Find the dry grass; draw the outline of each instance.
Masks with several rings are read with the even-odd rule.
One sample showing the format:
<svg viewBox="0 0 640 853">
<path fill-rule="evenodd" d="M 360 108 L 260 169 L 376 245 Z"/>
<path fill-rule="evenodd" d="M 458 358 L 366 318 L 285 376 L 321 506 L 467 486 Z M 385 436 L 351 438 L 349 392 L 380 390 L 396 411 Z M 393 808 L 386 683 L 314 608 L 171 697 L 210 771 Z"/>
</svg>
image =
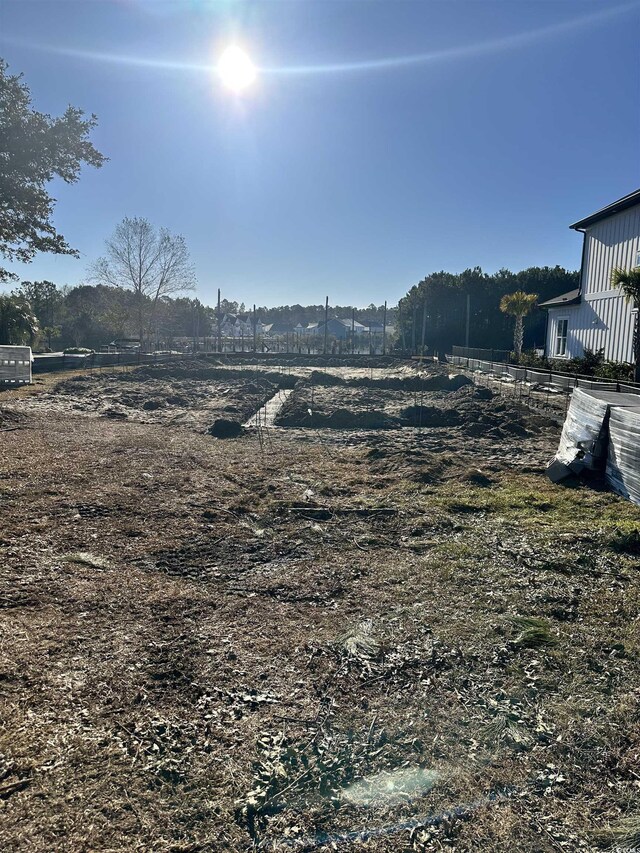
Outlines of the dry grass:
<svg viewBox="0 0 640 853">
<path fill-rule="evenodd" d="M 635 841 L 640 721 L 637 557 L 615 543 L 640 525 L 640 510 L 610 494 L 551 486 L 539 472 L 556 438 L 547 433 L 515 441 L 463 440 L 455 431 L 314 434 L 280 431 L 223 442 L 182 429 L 44 413 L 2 437 L 0 580 L 0 847 L 7 850 L 194 851 L 322 849 L 504 851 L 590 850 Z M 464 476 L 481 466 L 482 482 Z"/>
</svg>

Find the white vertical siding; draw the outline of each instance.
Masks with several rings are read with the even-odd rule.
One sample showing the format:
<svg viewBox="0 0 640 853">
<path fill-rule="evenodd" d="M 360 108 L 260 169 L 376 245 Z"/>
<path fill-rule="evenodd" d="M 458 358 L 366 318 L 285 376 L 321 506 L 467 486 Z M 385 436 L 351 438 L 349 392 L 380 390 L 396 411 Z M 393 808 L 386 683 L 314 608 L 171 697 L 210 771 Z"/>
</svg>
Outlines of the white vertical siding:
<svg viewBox="0 0 640 853">
<path fill-rule="evenodd" d="M 586 349 L 594 351 L 604 349 L 605 358 L 616 361 L 633 362 L 633 332 L 635 317 L 633 306 L 626 302 L 620 290 L 611 287 L 611 272 L 616 267 L 628 269 L 638 266 L 638 254 L 640 250 L 640 204 L 594 224 L 586 229 L 584 263 L 581 276 L 582 298 L 580 305 L 549 309 L 547 336 L 547 353 L 549 357 L 554 357 L 557 320 L 568 317 L 567 353 L 565 358 L 581 357 Z"/>
<path fill-rule="evenodd" d="M 631 268 L 637 265 L 637 255 L 640 250 L 640 204 L 636 206 L 596 223 L 586 230 L 585 267 L 582 277 L 583 297 L 588 299 L 592 296 L 607 292 L 618 293 L 612 290 L 610 282 L 611 272 L 614 267 Z"/>
<path fill-rule="evenodd" d="M 632 308 L 621 296 L 614 298 L 592 299 L 575 306 L 549 310 L 547 341 L 547 355 L 553 359 L 558 319 L 568 318 L 568 322 L 566 358 L 582 357 L 585 349 L 593 351 L 604 349 L 605 358 L 616 361 L 633 362 L 633 340 L 634 314 Z"/>
</svg>

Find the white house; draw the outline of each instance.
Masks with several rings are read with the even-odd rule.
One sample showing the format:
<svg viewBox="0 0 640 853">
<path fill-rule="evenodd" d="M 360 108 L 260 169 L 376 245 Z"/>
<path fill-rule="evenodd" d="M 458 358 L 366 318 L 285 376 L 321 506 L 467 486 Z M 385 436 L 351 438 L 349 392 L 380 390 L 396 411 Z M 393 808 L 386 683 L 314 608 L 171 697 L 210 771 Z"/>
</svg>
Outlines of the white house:
<svg viewBox="0 0 640 853">
<path fill-rule="evenodd" d="M 225 337 L 244 338 L 249 337 L 253 335 L 253 328 L 252 319 L 250 314 L 240 315 L 226 313 L 221 322 L 221 332 Z M 256 332 L 260 333 L 258 327 Z"/>
<path fill-rule="evenodd" d="M 611 286 L 611 272 L 615 268 L 631 269 L 640 265 L 640 190 L 637 190 L 570 226 L 584 235 L 579 288 L 539 304 L 548 310 L 546 356 L 555 359 L 568 359 L 582 356 L 587 348 L 592 351 L 604 350 L 605 358 L 625 362 L 633 362 L 633 331 L 637 309 L 627 302 L 620 290 Z"/>
</svg>

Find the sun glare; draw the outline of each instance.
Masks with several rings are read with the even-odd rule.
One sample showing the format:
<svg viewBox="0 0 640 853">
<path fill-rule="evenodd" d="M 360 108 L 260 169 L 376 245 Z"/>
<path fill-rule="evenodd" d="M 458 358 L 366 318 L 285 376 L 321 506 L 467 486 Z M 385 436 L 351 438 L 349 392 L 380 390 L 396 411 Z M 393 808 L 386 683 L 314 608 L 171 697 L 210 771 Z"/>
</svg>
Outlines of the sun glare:
<svg viewBox="0 0 640 853">
<path fill-rule="evenodd" d="M 217 66 L 217 73 L 223 85 L 235 92 L 240 92 L 248 88 L 255 81 L 257 74 L 255 66 L 247 54 L 239 47 L 233 45 L 226 48 L 220 57 Z"/>
</svg>

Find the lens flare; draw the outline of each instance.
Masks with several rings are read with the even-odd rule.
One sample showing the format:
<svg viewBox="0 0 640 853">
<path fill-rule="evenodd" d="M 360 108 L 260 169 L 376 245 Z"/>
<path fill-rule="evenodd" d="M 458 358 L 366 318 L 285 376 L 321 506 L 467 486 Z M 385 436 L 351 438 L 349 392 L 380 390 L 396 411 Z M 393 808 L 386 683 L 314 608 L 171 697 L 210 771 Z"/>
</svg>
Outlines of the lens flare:
<svg viewBox="0 0 640 853">
<path fill-rule="evenodd" d="M 217 73 L 223 85 L 227 88 L 237 93 L 242 92 L 254 83 L 257 75 L 256 68 L 247 53 L 235 44 L 226 48 L 220 57 L 217 66 Z"/>
</svg>

